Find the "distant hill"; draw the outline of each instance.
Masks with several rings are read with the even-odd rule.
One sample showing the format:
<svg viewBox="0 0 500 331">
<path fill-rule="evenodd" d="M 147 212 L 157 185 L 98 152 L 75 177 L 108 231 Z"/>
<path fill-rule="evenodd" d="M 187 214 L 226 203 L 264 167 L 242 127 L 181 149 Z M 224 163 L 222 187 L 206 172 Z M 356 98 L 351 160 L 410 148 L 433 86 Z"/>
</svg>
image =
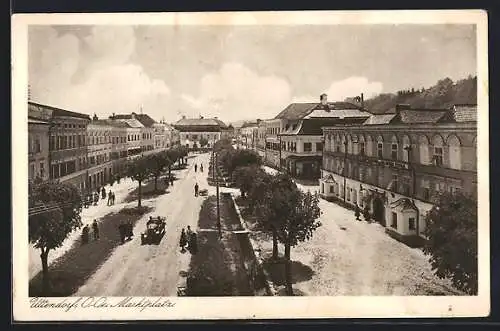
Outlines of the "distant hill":
<svg viewBox="0 0 500 331">
<path fill-rule="evenodd" d="M 470 77 L 454 82 L 448 77 L 439 81 L 433 86 L 429 88 L 413 88 L 408 90 L 398 91 L 395 94 L 391 93 L 381 94 L 371 99 L 365 100 L 365 108 L 369 111 L 376 114 L 385 113 L 391 110 L 398 104 L 409 104 L 413 107 L 436 108 L 448 108 L 454 104 L 477 104 L 477 77 L 468 76 Z"/>
</svg>

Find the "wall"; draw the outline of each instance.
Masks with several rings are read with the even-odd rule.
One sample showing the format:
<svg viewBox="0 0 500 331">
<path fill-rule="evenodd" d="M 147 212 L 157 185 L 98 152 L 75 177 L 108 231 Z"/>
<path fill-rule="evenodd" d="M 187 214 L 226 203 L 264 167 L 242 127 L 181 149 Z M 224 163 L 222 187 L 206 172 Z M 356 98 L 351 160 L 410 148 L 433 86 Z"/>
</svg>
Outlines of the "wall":
<svg viewBox="0 0 500 331">
<path fill-rule="evenodd" d="M 49 179 L 49 123 L 45 124 L 28 124 L 29 159 L 29 179 L 32 180 L 36 178 L 39 178 L 44 181 Z"/>
</svg>

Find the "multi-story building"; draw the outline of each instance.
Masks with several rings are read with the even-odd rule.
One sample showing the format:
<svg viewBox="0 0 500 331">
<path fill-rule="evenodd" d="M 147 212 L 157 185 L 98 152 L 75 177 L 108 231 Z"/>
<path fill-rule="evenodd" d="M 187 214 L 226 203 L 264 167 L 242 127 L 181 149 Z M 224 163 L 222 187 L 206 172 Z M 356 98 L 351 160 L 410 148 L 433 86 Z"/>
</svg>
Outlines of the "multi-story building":
<svg viewBox="0 0 500 331">
<path fill-rule="evenodd" d="M 50 123 L 46 120 L 40 119 L 33 117 L 28 117 L 28 140 L 29 144 L 28 149 L 29 173 L 29 180 L 33 181 L 38 180 L 45 181 L 49 179 L 49 129 Z"/>
<path fill-rule="evenodd" d="M 241 134 L 241 140 L 243 144 L 246 148 L 255 149 L 257 148 L 258 138 L 258 129 L 259 125 L 261 122 L 261 120 L 257 120 L 256 122 L 247 122 L 243 124 L 240 130 Z"/>
<path fill-rule="evenodd" d="M 125 123 L 127 126 L 126 130 L 127 138 L 127 155 L 128 159 L 131 159 L 141 155 L 143 143 L 141 142 L 142 138 L 142 134 L 144 130 L 144 126 L 136 118 L 128 115 L 114 115 L 109 118 L 115 121 Z M 126 116 L 127 118 L 122 118 Z"/>
<path fill-rule="evenodd" d="M 320 127 L 334 125 L 343 125 L 364 122 L 371 114 L 364 110 L 358 105 L 347 102 L 328 102 L 326 94 L 321 94 L 319 103 L 295 103 L 291 104 L 276 116 L 273 120 L 267 121 L 267 139 L 265 158 L 272 166 L 286 169 L 293 177 L 307 179 L 319 179 L 323 149 L 323 133 Z"/>
<path fill-rule="evenodd" d="M 155 150 L 165 150 L 171 147 L 171 131 L 168 125 L 161 121 L 162 122 L 153 124 L 154 132 L 154 146 Z"/>
<path fill-rule="evenodd" d="M 398 239 L 413 245 L 419 243 L 424 236 L 426 214 L 432 207 L 433 197 L 443 191 L 453 192 L 458 190 L 477 195 L 476 141 L 477 137 L 476 105 L 459 105 L 447 110 L 413 109 L 406 105 L 398 105 L 393 114 L 373 115 L 362 124 L 346 126 L 335 126 L 323 128 L 325 140 L 322 177 L 320 181 L 320 193 L 326 199 L 339 199 L 354 206 L 367 207 L 375 219 L 386 227 L 388 233 Z"/>
<path fill-rule="evenodd" d="M 223 126 L 221 129 L 221 138 L 224 139 L 231 139 L 235 138 L 235 129 L 232 124 L 227 125 L 229 126 Z"/>
<path fill-rule="evenodd" d="M 140 128 L 139 133 L 140 137 L 136 140 L 129 140 L 134 143 L 130 144 L 134 147 L 133 156 L 138 154 L 135 149 L 136 143 L 134 142 L 138 141 L 141 152 L 149 152 L 155 149 L 155 141 L 154 137 L 155 131 L 153 125 L 156 123 L 149 115 L 145 114 L 138 114 L 134 112 L 130 114 L 125 114 L 113 115 L 112 119 L 125 122 L 132 128 Z M 135 135 L 137 130 L 130 130 L 130 132 L 136 139 Z"/>
<path fill-rule="evenodd" d="M 129 127 L 126 123 L 109 119 L 106 120 L 111 127 L 111 139 L 112 143 L 111 148 L 112 173 L 112 175 L 122 174 L 125 170 L 126 162 L 128 154 L 127 133 L 127 128 Z"/>
<path fill-rule="evenodd" d="M 73 184 L 83 191 L 86 187 L 87 154 L 86 139 L 86 128 L 91 118 L 87 115 L 50 106 L 36 103 L 30 101 L 28 104 L 29 116 L 36 118 L 42 119 L 50 123 L 49 132 L 49 179 Z"/>
<path fill-rule="evenodd" d="M 221 139 L 223 129 L 227 128 L 226 124 L 216 118 L 208 118 L 206 119 L 202 117 L 198 118 L 188 118 L 184 117 L 172 125 L 179 131 L 180 141 L 181 144 L 191 149 L 195 147 L 200 147 L 200 141 L 203 139 L 207 140 L 207 144 L 205 147 L 211 148 L 215 142 Z"/>
<path fill-rule="evenodd" d="M 266 143 L 266 122 L 267 121 L 263 120 L 258 123 L 257 136 L 257 148 L 262 157 L 264 157 L 265 153 Z"/>
<path fill-rule="evenodd" d="M 87 127 L 87 144 L 88 152 L 87 156 L 88 162 L 87 185 L 88 192 L 89 191 L 97 189 L 108 183 L 113 177 L 113 163 L 111 157 L 113 143 L 112 142 L 113 126 L 106 120 L 99 120 L 95 114 L 91 121 Z"/>
</svg>

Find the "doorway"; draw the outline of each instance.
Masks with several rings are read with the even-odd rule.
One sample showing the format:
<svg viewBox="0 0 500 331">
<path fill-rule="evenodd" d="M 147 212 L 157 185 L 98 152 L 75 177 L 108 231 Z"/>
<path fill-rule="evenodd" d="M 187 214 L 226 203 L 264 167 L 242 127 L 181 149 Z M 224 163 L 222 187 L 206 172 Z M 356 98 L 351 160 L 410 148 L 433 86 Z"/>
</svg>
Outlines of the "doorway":
<svg viewBox="0 0 500 331">
<path fill-rule="evenodd" d="M 375 197 L 373 201 L 373 216 L 375 220 L 384 226 L 385 226 L 385 208 L 383 200 L 379 197 Z"/>
</svg>

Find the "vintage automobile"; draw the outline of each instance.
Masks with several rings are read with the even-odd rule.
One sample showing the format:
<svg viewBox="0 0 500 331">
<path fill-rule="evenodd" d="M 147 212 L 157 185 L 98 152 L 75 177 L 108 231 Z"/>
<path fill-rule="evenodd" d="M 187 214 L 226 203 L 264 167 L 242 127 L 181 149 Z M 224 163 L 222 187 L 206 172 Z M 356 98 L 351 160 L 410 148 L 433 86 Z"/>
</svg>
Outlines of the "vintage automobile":
<svg viewBox="0 0 500 331">
<path fill-rule="evenodd" d="M 159 216 L 157 217 L 151 217 L 146 224 L 146 229 L 141 235 L 141 245 L 148 244 L 159 244 L 165 233 L 166 223 L 166 218 Z"/>
<path fill-rule="evenodd" d="M 207 196 L 208 194 L 208 189 L 203 189 L 199 191 L 199 195 L 202 196 Z"/>
</svg>

